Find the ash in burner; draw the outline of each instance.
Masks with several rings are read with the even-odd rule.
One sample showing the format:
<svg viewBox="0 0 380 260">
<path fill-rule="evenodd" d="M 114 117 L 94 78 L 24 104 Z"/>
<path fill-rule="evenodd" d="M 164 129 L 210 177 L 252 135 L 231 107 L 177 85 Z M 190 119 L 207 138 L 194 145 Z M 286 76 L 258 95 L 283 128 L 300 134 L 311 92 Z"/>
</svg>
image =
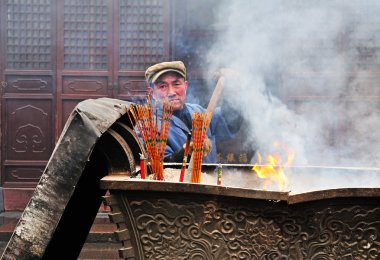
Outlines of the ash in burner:
<svg viewBox="0 0 380 260">
<path fill-rule="evenodd" d="M 380 168 L 354 168 L 332 167 L 316 167 L 312 166 L 306 167 L 292 167 L 285 169 L 285 175 L 287 176 L 289 184 L 287 188 L 280 190 L 275 183 L 266 186 L 266 180 L 258 177 L 252 169 L 252 165 L 223 165 L 222 186 L 227 187 L 250 189 L 255 190 L 284 191 L 289 191 L 293 194 L 305 193 L 313 191 L 334 189 L 341 188 L 380 188 Z M 201 184 L 208 185 L 217 185 L 217 174 L 215 166 L 209 167 L 206 166 L 202 171 Z M 164 169 L 164 177 L 166 182 L 179 182 L 180 169 L 168 167 Z M 151 174 L 149 179 L 154 180 Z M 141 178 L 138 174 L 137 178 Z M 184 181 L 188 183 L 190 181 Z"/>
<path fill-rule="evenodd" d="M 243 167 L 236 167 L 225 165 L 223 167 L 222 179 L 221 186 L 237 188 L 241 188 L 259 190 L 265 190 L 264 187 L 265 180 L 258 178 L 252 169 L 251 165 Z M 209 185 L 217 185 L 217 180 L 218 176 L 216 166 L 206 167 L 206 169 L 201 171 L 201 180 L 200 184 Z M 164 181 L 169 182 L 179 182 L 180 173 L 181 169 L 166 167 L 168 168 L 164 168 Z M 267 190 L 280 191 L 277 186 L 274 184 L 267 187 Z M 190 178 L 189 173 L 186 173 L 185 179 L 184 183 L 190 183 Z M 149 175 L 149 180 L 153 180 L 153 174 Z M 135 178 L 142 178 L 139 174 Z"/>
</svg>

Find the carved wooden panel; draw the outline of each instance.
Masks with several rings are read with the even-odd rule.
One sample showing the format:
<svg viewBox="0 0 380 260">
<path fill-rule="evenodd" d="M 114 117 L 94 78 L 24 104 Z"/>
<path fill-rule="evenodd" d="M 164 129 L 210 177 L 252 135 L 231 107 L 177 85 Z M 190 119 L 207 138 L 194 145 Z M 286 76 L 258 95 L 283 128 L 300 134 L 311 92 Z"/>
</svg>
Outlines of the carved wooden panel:
<svg viewBox="0 0 380 260">
<path fill-rule="evenodd" d="M 6 1 L 6 17 L 7 22 L 6 27 L 6 68 L 11 69 L 50 69 L 52 66 L 52 29 L 52 18 L 51 14 L 52 10 L 52 0 L 20 0 L 18 1 Z"/>
<path fill-rule="evenodd" d="M 31 186 L 31 184 L 36 184 L 39 180 L 43 172 L 44 168 L 43 166 L 38 167 L 24 166 L 6 166 L 5 182 L 5 186 L 10 187 L 12 186 L 12 183 L 16 184 L 17 182 L 17 186 Z"/>
<path fill-rule="evenodd" d="M 117 192 L 120 203 L 112 202 L 111 207 L 116 210 L 110 215 L 111 220 L 120 227 L 116 234 L 119 240 L 132 245 L 134 251 L 130 250 L 125 256 L 128 260 L 130 256 L 148 259 L 299 259 L 378 259 L 380 255 L 380 224 L 378 220 L 380 213 L 380 204 L 363 200 L 361 204 L 352 199 L 340 202 L 314 202 L 297 205 L 288 205 L 282 202 L 217 197 L 212 198 L 201 196 L 155 194 L 150 197 L 141 193 L 136 194 Z M 123 223 L 127 224 L 126 229 Z"/>
<path fill-rule="evenodd" d="M 109 14 L 108 9 L 108 1 L 100 0 L 86 1 L 64 0 L 64 21 L 63 30 L 64 44 L 64 69 L 87 69 L 96 70 L 107 69 L 107 54 L 108 34 L 107 36 Z"/>
<path fill-rule="evenodd" d="M 164 60 L 168 58 L 168 21 L 169 23 L 168 15 L 167 2 L 163 1 L 141 0 L 142 1 L 128 0 L 119 0 L 120 20 L 119 26 L 120 44 L 120 61 L 119 68 L 125 70 L 144 71 L 150 65 Z"/>
<path fill-rule="evenodd" d="M 142 99 L 146 98 L 147 92 L 147 84 L 143 78 L 139 77 L 120 77 L 119 80 L 119 94 L 121 98 L 129 100 L 135 100 Z"/>
<path fill-rule="evenodd" d="M 52 78 L 49 76 L 42 76 L 38 75 L 34 76 L 30 75 L 31 76 L 17 75 L 10 75 L 6 77 L 6 82 L 5 93 L 53 93 Z"/>
<path fill-rule="evenodd" d="M 301 71 L 297 72 L 293 72 L 283 77 L 283 91 L 286 98 L 290 100 L 294 97 L 311 96 L 316 97 L 320 97 L 333 98 L 329 97 L 329 93 L 339 84 L 339 75 L 335 74 L 334 72 L 328 73 L 309 72 L 305 71 Z"/>
<path fill-rule="evenodd" d="M 373 130 L 378 128 L 378 121 L 376 118 L 380 111 L 380 96 L 376 97 L 373 96 L 369 98 L 355 98 L 351 100 L 346 100 L 342 105 L 344 108 L 339 119 L 335 137 L 334 138 L 335 143 L 340 147 L 357 147 L 354 149 L 346 149 L 345 154 L 346 158 L 354 158 L 358 160 L 357 158 L 366 158 L 368 167 L 372 166 L 377 168 L 378 153 L 374 152 L 370 152 L 365 149 L 371 146 L 376 147 L 380 144 L 380 141 L 377 137 L 377 131 L 373 132 Z M 362 149 L 364 150 L 358 156 L 358 150 Z M 358 121 L 358 118 L 363 120 Z M 347 137 L 356 137 L 354 138 L 349 138 Z"/>
<path fill-rule="evenodd" d="M 65 94 L 88 95 L 107 95 L 107 78 L 103 77 L 93 77 L 91 76 L 85 77 L 65 76 L 63 79 L 63 91 L 61 91 Z"/>
<path fill-rule="evenodd" d="M 64 100 L 62 106 L 62 128 L 65 125 L 71 113 L 77 104 L 83 100 L 74 99 L 76 100 Z"/>
<path fill-rule="evenodd" d="M 350 96 L 370 96 L 380 98 L 380 89 L 379 85 L 380 79 L 380 72 L 363 71 L 359 74 L 357 74 L 349 80 L 350 84 L 348 86 L 347 91 L 347 95 Z"/>
<path fill-rule="evenodd" d="M 290 100 L 295 97 L 325 97 L 330 99 L 335 98 L 334 94 L 337 96 L 351 97 L 360 96 L 360 97 L 367 96 L 380 97 L 380 88 L 377 87 L 380 80 L 380 73 L 371 71 L 363 71 L 359 73 L 352 72 L 346 75 L 347 77 L 342 78 L 341 74 L 332 71 L 328 73 L 299 71 L 294 73 L 294 71 L 284 77 L 282 81 L 283 83 L 283 92 L 286 98 Z M 341 81 L 345 79 L 345 83 Z"/>
<path fill-rule="evenodd" d="M 6 134 L 7 132 L 6 160 L 46 160 L 49 158 L 52 151 L 52 143 L 53 117 L 52 113 L 53 109 L 51 100 L 20 100 L 22 99 L 15 100 L 11 99 L 6 101 L 6 108 L 8 115 L 7 128 Z"/>
<path fill-rule="evenodd" d="M 1 1 L 0 8 L 1 18 L 1 28 L 0 32 L 1 46 L 0 70 L 5 69 L 1 72 L 0 78 L 4 81 L 1 100 L 1 184 L 8 188 L 3 190 L 5 210 L 22 210 L 30 198 L 32 188 L 34 188 L 44 168 L 44 165 L 50 156 L 54 142 L 54 104 L 55 84 L 56 80 L 54 71 L 56 58 L 56 0 L 18 0 L 16 1 Z"/>
<path fill-rule="evenodd" d="M 352 34 L 348 33 L 342 38 L 342 42 L 341 44 L 349 50 L 347 57 L 346 62 L 350 70 L 355 71 L 361 70 L 362 71 L 380 71 L 380 62 L 379 58 L 380 52 L 380 38 L 378 33 L 380 20 L 378 15 L 376 15 L 378 10 L 375 6 L 374 2 L 370 1 L 358 1 L 350 3 L 356 5 L 356 8 L 352 8 L 351 12 L 350 19 L 354 19 L 352 22 L 354 30 L 353 33 L 359 24 L 360 28 L 358 32 Z"/>
<path fill-rule="evenodd" d="M 283 91 L 287 100 L 294 96 L 311 96 L 333 98 L 340 96 L 359 97 L 360 100 L 364 96 L 379 96 L 380 92 L 378 87 L 380 67 L 380 61 L 378 58 L 380 54 L 380 38 L 378 32 L 379 18 L 375 13 L 374 2 L 370 1 L 353 1 L 347 6 L 347 10 L 340 10 L 339 14 L 346 22 L 345 26 L 340 26 L 339 32 L 329 31 L 335 26 L 315 28 L 313 33 L 309 35 L 300 35 L 291 43 L 294 44 L 293 50 L 288 51 L 289 64 L 304 64 L 302 65 L 296 65 L 298 71 L 288 71 L 289 74 L 283 76 Z M 303 1 L 290 1 L 285 4 L 292 8 L 302 9 L 310 11 L 310 5 Z M 334 1 L 323 3 L 323 8 L 329 8 L 331 4 L 333 10 L 337 10 Z"/>
</svg>

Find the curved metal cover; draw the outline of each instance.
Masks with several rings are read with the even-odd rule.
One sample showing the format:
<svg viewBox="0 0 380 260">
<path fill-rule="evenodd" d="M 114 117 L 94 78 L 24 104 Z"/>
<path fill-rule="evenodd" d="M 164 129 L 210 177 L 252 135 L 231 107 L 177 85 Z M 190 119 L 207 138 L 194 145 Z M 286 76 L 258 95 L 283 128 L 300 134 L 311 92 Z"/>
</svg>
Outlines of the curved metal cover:
<svg viewBox="0 0 380 260">
<path fill-rule="evenodd" d="M 41 178 L 30 201 L 25 209 L 3 254 L 2 259 L 53 259 L 52 255 L 57 254 L 67 259 L 71 259 L 79 254 L 89 230 L 101 204 L 101 197 L 97 199 L 100 193 L 99 182 L 100 178 L 107 173 L 104 164 L 100 168 L 96 165 L 98 158 L 91 159 L 92 154 L 98 140 L 111 126 L 126 113 L 126 107 L 131 103 L 124 101 L 106 98 L 84 100 L 78 104 L 72 112 L 65 126 Z M 72 226 L 66 224 L 73 220 L 79 222 L 74 225 L 75 236 L 63 242 L 59 241 Z M 55 249 L 65 246 L 66 250 L 52 253 Z M 87 176 L 82 176 L 85 168 L 89 168 Z M 46 253 L 48 246 L 51 247 L 50 255 Z"/>
</svg>

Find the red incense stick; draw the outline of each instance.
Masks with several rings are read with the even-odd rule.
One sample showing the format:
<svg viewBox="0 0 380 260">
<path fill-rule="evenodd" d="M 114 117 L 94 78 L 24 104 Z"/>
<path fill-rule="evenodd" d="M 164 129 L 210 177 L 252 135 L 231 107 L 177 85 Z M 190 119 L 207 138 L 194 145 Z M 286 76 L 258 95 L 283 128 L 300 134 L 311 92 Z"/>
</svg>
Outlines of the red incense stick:
<svg viewBox="0 0 380 260">
<path fill-rule="evenodd" d="M 145 173 L 145 159 L 143 155 L 141 153 L 140 156 L 140 175 L 141 179 L 145 179 L 146 178 Z"/>
</svg>

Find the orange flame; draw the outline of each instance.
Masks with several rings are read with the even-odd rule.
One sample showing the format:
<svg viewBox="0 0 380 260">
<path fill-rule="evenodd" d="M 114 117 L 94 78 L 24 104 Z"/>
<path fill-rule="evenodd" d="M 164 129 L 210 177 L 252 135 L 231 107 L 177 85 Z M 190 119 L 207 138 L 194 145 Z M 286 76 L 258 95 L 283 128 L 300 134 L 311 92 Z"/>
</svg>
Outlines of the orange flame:
<svg viewBox="0 0 380 260">
<path fill-rule="evenodd" d="M 258 153 L 258 162 L 253 166 L 252 170 L 256 172 L 256 173 L 259 178 L 266 179 L 264 185 L 263 189 L 268 191 L 268 187 L 272 186 L 274 182 L 277 185 L 279 190 L 282 191 L 288 187 L 288 179 L 285 174 L 283 169 L 290 166 L 294 158 L 294 152 L 288 152 L 285 146 L 281 146 L 286 153 L 287 160 L 283 164 L 280 153 L 275 153 L 272 155 L 268 155 L 266 159 L 267 161 L 262 165 L 262 157 L 260 153 Z M 276 147 L 280 145 L 278 142 L 274 143 Z"/>
</svg>

